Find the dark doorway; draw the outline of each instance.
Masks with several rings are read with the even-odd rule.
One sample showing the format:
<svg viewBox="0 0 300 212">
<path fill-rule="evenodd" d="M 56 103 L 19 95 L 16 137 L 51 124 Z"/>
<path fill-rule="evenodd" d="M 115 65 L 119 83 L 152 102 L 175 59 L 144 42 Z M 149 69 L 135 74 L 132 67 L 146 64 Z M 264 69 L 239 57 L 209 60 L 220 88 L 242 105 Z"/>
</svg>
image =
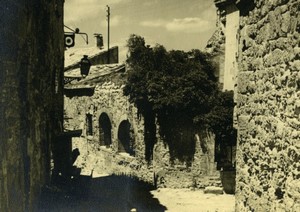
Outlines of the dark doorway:
<svg viewBox="0 0 300 212">
<path fill-rule="evenodd" d="M 111 128 L 112 130 L 111 122 L 107 114 L 106 113 L 102 113 L 99 118 L 99 137 L 100 145 L 109 147 L 112 143 L 111 138 Z"/>
<path fill-rule="evenodd" d="M 134 155 L 134 141 L 133 130 L 131 129 L 131 125 L 129 121 L 127 120 L 125 120 L 121 122 L 118 129 L 118 142 L 119 140 L 118 147 L 118 151 L 121 152 L 125 152 L 131 154 L 129 155 Z"/>
</svg>

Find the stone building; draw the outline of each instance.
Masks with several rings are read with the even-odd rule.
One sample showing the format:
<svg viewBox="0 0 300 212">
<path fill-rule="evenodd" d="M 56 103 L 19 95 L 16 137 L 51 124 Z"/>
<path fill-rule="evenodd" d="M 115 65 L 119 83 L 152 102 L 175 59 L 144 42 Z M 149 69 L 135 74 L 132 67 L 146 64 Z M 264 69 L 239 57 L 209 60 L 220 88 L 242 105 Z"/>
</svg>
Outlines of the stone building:
<svg viewBox="0 0 300 212">
<path fill-rule="evenodd" d="M 65 86 L 65 117 L 66 115 L 65 127 L 72 130 L 82 129 L 83 133 L 81 138 L 86 144 L 89 151 L 95 151 L 100 161 L 100 154 L 104 159 L 105 171 L 110 173 L 131 175 L 152 183 L 154 182 L 154 174 L 163 173 L 165 180 L 165 186 L 176 187 L 204 187 L 210 185 L 216 185 L 220 182 L 214 159 L 215 151 L 214 140 L 214 136 L 208 133 L 206 137 L 196 135 L 191 132 L 187 132 L 190 140 L 184 145 L 191 146 L 193 153 L 192 163 L 188 165 L 184 162 L 179 160 L 171 161 L 170 154 L 170 147 L 161 139 L 157 133 L 157 141 L 154 146 L 148 147 L 145 141 L 145 132 L 144 119 L 138 115 L 137 108 L 128 101 L 128 97 L 123 95 L 123 88 L 127 78 L 127 74 L 125 64 L 111 64 L 93 65 L 88 76 L 81 79 L 79 68 L 65 71 L 65 79 L 78 79 L 73 81 L 69 80 Z M 151 155 L 150 159 L 146 157 L 147 148 L 150 148 Z"/>
<path fill-rule="evenodd" d="M 42 187 L 50 181 L 50 150 L 55 137 L 62 132 L 63 116 L 63 85 L 64 51 L 63 18 L 63 1 L 32 0 L 32 1 L 1 1 L 0 38 L 0 96 L 0 211 L 35 211 Z"/>
<path fill-rule="evenodd" d="M 300 4 L 299 0 L 275 0 L 267 1 L 259 0 L 237 1 L 215 0 L 216 6 L 220 11 L 226 10 L 226 19 L 238 23 L 238 27 L 231 36 L 224 39 L 229 42 L 235 37 L 238 49 L 234 48 L 229 54 L 236 55 L 235 62 L 239 65 L 235 67 L 232 85 L 235 85 L 235 94 L 238 137 L 236 191 L 236 211 L 300 211 L 300 186 L 299 182 L 300 172 L 300 148 L 299 143 L 300 133 L 299 110 L 300 31 L 300 18 L 299 14 Z M 233 25 L 225 26 L 226 30 L 233 30 Z M 230 73 L 228 76 L 232 79 Z"/>
</svg>

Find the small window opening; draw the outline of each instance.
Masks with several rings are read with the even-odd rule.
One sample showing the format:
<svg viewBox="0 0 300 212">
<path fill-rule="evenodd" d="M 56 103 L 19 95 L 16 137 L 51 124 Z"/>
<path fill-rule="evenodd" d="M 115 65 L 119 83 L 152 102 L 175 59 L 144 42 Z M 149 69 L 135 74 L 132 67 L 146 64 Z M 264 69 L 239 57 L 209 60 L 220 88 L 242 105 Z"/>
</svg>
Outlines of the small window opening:
<svg viewBox="0 0 300 212">
<path fill-rule="evenodd" d="M 86 135 L 89 136 L 93 135 L 93 127 L 92 120 L 92 116 L 91 114 L 87 114 L 86 117 L 86 126 L 87 124 L 86 129 Z"/>
</svg>

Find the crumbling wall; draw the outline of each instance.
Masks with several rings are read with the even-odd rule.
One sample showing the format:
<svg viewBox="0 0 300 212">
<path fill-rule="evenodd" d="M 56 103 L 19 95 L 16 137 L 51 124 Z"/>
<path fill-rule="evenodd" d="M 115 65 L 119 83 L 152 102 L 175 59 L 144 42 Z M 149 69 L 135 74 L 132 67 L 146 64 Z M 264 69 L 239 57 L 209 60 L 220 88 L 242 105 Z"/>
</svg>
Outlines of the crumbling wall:
<svg viewBox="0 0 300 212">
<path fill-rule="evenodd" d="M 207 186 L 220 186 L 219 173 L 216 168 L 216 163 L 214 159 L 215 153 L 215 137 L 213 133 L 207 132 L 200 132 L 194 135 L 195 142 L 193 159 L 188 165 L 186 161 L 182 161 L 178 159 L 172 160 L 170 154 L 170 148 L 160 137 L 154 147 L 153 154 L 153 171 L 155 174 L 160 172 L 164 172 L 164 177 L 165 181 L 164 186 L 168 187 L 177 188 L 204 188 Z"/>
<path fill-rule="evenodd" d="M 223 88 L 224 80 L 224 75 L 225 55 L 225 42 L 224 27 L 220 21 L 217 26 L 218 27 L 217 29 L 207 43 L 207 46 L 205 47 L 205 51 L 209 53 L 210 53 L 213 62 L 216 67 L 214 75 L 217 77 L 221 87 Z"/>
<path fill-rule="evenodd" d="M 87 142 L 83 148 L 88 148 L 90 153 L 98 156 L 98 160 L 102 160 L 105 165 L 102 170 L 108 173 L 125 174 L 136 176 L 146 181 L 153 183 L 154 178 L 154 174 L 164 169 L 166 182 L 164 186 L 173 187 L 204 187 L 210 185 L 216 185 L 220 182 L 219 177 L 214 160 L 214 136 L 211 134 L 204 139 L 200 136 L 195 136 L 195 154 L 191 166 L 187 166 L 183 161 L 176 160 L 171 163 L 169 146 L 161 140 L 157 134 L 158 140 L 153 149 L 153 158 L 147 162 L 145 155 L 146 149 L 144 139 L 144 122 L 143 117 L 138 117 L 137 108 L 132 104 L 130 104 L 127 97 L 123 95 L 123 82 L 117 83 L 108 81 L 104 83 L 97 85 L 93 96 L 83 96 L 65 97 L 65 108 L 66 116 L 71 118 L 65 124 L 68 129 L 83 129 L 84 134 L 82 138 Z M 135 156 L 118 152 L 118 127 L 122 120 L 128 120 L 131 124 L 134 134 L 134 148 Z M 100 145 L 99 136 L 99 118 L 102 113 L 106 113 L 111 121 L 112 130 L 111 134 L 112 138 L 112 145 L 108 147 Z M 86 135 L 86 114 L 91 114 L 93 118 L 93 135 Z"/>
<path fill-rule="evenodd" d="M 238 129 L 236 207 L 236 211 L 300 211 L 300 185 L 299 181 L 300 175 L 300 131 L 299 112 L 300 104 L 299 100 L 300 88 L 300 17 L 299 13 L 300 5 L 299 0 L 275 0 L 269 1 L 257 0 L 254 9 L 247 12 L 240 8 L 242 14 L 246 15 L 240 17 L 239 62 L 239 68 L 236 97 L 237 103 Z"/>
<path fill-rule="evenodd" d="M 35 0 L 31 1 L 1 1 L 0 38 L 0 151 L 0 211 L 32 211 L 36 209 L 42 186 L 49 182 L 50 174 L 50 147 L 56 133 L 60 131 L 63 115 L 63 96 L 62 92 L 63 80 L 64 41 L 63 36 L 63 1 L 44 1 Z"/>
</svg>

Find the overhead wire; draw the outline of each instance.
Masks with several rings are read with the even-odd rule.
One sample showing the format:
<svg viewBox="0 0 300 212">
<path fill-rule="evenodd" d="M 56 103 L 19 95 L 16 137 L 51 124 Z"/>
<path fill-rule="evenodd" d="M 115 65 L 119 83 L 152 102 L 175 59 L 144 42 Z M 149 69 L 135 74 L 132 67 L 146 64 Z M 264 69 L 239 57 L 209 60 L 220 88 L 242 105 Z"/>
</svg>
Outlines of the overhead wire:
<svg viewBox="0 0 300 212">
<path fill-rule="evenodd" d="M 128 8 L 138 6 L 136 5 L 140 5 L 140 3 L 139 2 L 135 2 L 135 3 L 124 6 L 119 7 L 121 6 L 113 7 L 116 9 L 114 10 L 119 10 Z M 191 3 L 196 3 L 196 1 L 198 5 L 200 3 L 199 0 L 189 0 L 188 5 L 186 2 L 182 1 L 180 1 L 184 3 L 183 4 L 191 6 L 189 5 L 192 5 L 189 3 L 193 2 Z M 167 7 L 170 8 L 174 7 L 175 8 L 181 8 L 183 7 L 179 7 L 178 4 L 168 4 Z M 164 9 L 166 9 L 165 7 Z M 143 10 L 142 12 L 144 12 Z M 140 11 L 140 8 L 139 9 Z"/>
<path fill-rule="evenodd" d="M 126 14 L 126 13 L 130 13 L 130 17 L 134 19 L 135 18 L 144 18 L 154 16 L 159 19 L 159 15 L 161 12 L 168 11 L 178 11 L 176 10 L 184 11 L 183 6 L 183 5 L 187 5 L 189 7 L 194 7 L 201 4 L 199 0 L 189 0 L 189 2 L 188 3 L 183 1 L 182 2 L 181 4 L 178 4 L 179 1 L 173 4 L 168 4 L 161 8 L 156 8 L 153 6 L 148 7 L 150 8 L 146 8 L 146 6 L 141 6 L 141 2 L 134 1 L 128 4 L 129 5 L 119 6 L 111 6 L 111 12 L 112 16 L 122 15 L 121 11 L 122 12 Z M 103 17 L 106 17 L 106 7 L 107 6 L 103 7 Z M 76 25 L 73 20 L 73 25 Z"/>
<path fill-rule="evenodd" d="M 177 1 L 173 3 L 166 4 L 165 1 L 157 1 L 155 5 L 151 5 L 147 7 L 146 5 L 141 5 L 141 1 L 132 1 L 127 4 L 120 5 L 112 4 L 110 5 L 112 18 L 115 16 L 121 16 L 126 19 L 126 16 L 130 17 L 132 23 L 134 20 L 138 21 L 142 20 L 147 21 L 147 19 L 150 21 L 160 19 L 166 20 L 167 18 L 170 19 L 187 17 L 190 13 L 187 12 L 189 8 L 199 8 L 200 11 L 203 6 L 203 10 L 208 9 L 208 5 L 201 5 L 201 0 L 190 0 L 188 1 Z M 106 18 L 106 6 L 103 5 L 103 10 L 99 12 L 101 17 Z M 193 13 L 193 16 L 198 16 L 198 13 Z M 74 21 L 72 21 L 73 25 L 76 25 Z M 177 15 L 172 15 L 173 12 Z M 158 6 L 161 5 L 161 7 Z"/>
<path fill-rule="evenodd" d="M 132 13 L 129 15 L 132 17 L 146 17 L 152 15 L 158 16 L 159 12 L 170 11 L 175 11 L 179 10 L 182 11 L 183 9 L 182 4 L 179 5 L 177 4 L 168 4 L 168 5 L 158 9 L 154 7 L 152 7 L 146 8 L 145 6 L 139 7 L 138 3 L 136 2 L 135 2 L 130 5 L 128 5 L 120 7 L 116 6 L 116 7 L 111 6 L 111 11 L 112 15 L 115 11 L 115 15 L 116 15 L 120 14 L 121 10 L 123 12 L 128 12 Z M 199 0 L 192 0 L 188 2 L 188 5 L 186 2 L 182 3 L 185 5 L 187 5 L 190 7 L 193 7 L 197 5 L 200 5 Z"/>
</svg>

